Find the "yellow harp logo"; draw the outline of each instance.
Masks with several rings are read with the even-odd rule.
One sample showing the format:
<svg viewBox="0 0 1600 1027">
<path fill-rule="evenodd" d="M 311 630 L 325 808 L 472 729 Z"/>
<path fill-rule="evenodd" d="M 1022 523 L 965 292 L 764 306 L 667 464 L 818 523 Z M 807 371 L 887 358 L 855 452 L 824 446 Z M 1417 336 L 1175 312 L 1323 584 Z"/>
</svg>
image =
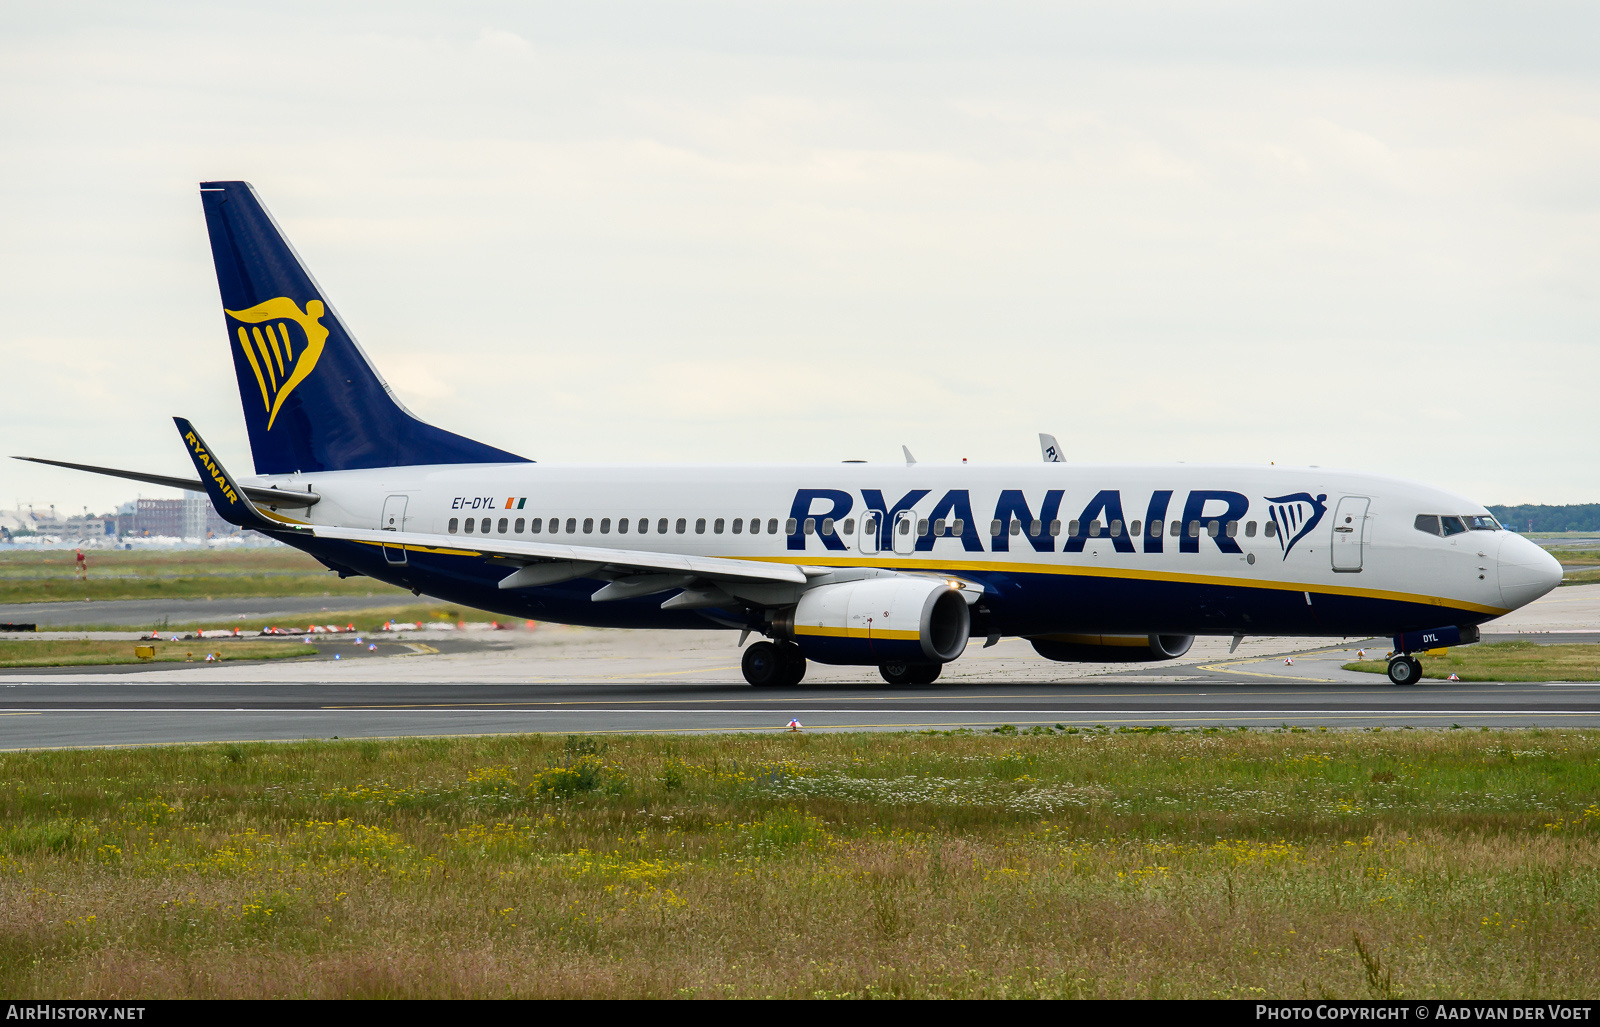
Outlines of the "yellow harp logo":
<svg viewBox="0 0 1600 1027">
<path fill-rule="evenodd" d="M 304 312 L 288 297 L 276 297 L 241 311 L 224 310 L 229 317 L 244 323 L 237 327 L 237 338 L 258 384 L 269 419 L 267 429 L 271 429 L 277 414 L 290 394 L 313 370 L 323 350 L 329 331 L 319 323 L 325 312 L 324 304 L 316 299 L 307 301 Z M 291 332 L 290 324 L 298 326 L 299 332 Z"/>
</svg>

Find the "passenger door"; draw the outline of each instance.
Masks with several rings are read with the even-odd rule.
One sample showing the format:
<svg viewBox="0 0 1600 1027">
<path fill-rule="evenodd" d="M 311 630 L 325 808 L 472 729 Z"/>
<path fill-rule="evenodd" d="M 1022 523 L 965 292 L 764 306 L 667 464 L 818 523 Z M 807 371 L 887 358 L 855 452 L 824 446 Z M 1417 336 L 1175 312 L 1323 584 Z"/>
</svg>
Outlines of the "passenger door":
<svg viewBox="0 0 1600 1027">
<path fill-rule="evenodd" d="M 406 509 L 408 497 L 403 495 L 394 495 L 386 498 L 380 524 L 380 530 L 400 532 L 404 530 Z M 400 547 L 383 546 L 383 551 L 386 561 L 393 565 L 402 565 L 407 563 L 406 551 Z"/>
<path fill-rule="evenodd" d="M 873 556 L 879 552 L 879 513 L 870 511 L 863 514 L 860 520 L 860 526 L 858 548 L 860 553 Z"/>
<path fill-rule="evenodd" d="M 1332 558 L 1332 569 L 1336 572 L 1358 572 L 1362 570 L 1366 520 L 1370 499 L 1363 497 L 1345 497 L 1340 500 L 1335 513 L 1331 548 Z"/>
<path fill-rule="evenodd" d="M 913 553 L 916 541 L 916 512 L 909 510 L 904 510 L 897 513 L 893 529 L 893 548 L 895 553 L 904 555 Z"/>
</svg>

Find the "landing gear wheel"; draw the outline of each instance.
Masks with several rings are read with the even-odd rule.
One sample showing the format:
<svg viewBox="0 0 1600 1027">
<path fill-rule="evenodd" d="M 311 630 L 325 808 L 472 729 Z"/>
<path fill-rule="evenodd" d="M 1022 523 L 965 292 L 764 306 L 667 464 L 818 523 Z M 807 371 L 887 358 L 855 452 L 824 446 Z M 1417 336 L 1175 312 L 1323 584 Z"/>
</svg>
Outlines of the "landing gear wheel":
<svg viewBox="0 0 1600 1027">
<path fill-rule="evenodd" d="M 902 661 L 893 661 L 880 664 L 880 674 L 888 684 L 898 686 L 913 683 L 913 673 L 915 669 L 912 665 Z"/>
<path fill-rule="evenodd" d="M 792 643 L 782 643 L 777 646 L 780 664 L 780 671 L 776 684 L 789 687 L 797 686 L 805 676 L 807 663 L 798 646 Z"/>
<path fill-rule="evenodd" d="M 747 682 L 753 687 L 773 687 L 782 683 L 784 661 L 779 647 L 770 642 L 756 642 L 745 649 L 742 659 L 742 672 Z"/>
<path fill-rule="evenodd" d="M 940 675 L 942 668 L 942 664 L 921 664 L 912 666 L 911 683 L 921 685 L 928 685 L 934 683 Z"/>
<path fill-rule="evenodd" d="M 1398 686 L 1407 686 L 1414 685 L 1422 676 L 1422 669 L 1420 661 L 1408 656 L 1401 656 L 1390 660 L 1388 667 L 1388 675 L 1392 683 Z"/>
</svg>

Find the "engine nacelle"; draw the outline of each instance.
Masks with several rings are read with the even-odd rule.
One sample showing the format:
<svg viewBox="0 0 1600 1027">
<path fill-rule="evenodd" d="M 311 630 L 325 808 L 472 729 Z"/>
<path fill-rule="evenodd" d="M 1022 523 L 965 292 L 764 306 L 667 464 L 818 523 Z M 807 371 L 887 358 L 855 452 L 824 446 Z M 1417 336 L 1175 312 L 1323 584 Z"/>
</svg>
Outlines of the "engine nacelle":
<svg viewBox="0 0 1600 1027">
<path fill-rule="evenodd" d="M 796 606 L 785 611 L 772 621 L 777 635 L 794 640 L 806 658 L 825 664 L 872 665 L 898 661 L 910 663 L 946 663 L 962 655 L 971 630 L 970 612 L 962 592 L 944 581 L 912 577 L 892 576 L 823 585 L 804 592 Z"/>
<path fill-rule="evenodd" d="M 1195 636 L 1152 634 L 1145 635 L 1094 635 L 1060 634 L 1029 638 L 1038 655 L 1057 662 L 1139 662 L 1168 660 L 1183 656 L 1191 646 Z"/>
</svg>

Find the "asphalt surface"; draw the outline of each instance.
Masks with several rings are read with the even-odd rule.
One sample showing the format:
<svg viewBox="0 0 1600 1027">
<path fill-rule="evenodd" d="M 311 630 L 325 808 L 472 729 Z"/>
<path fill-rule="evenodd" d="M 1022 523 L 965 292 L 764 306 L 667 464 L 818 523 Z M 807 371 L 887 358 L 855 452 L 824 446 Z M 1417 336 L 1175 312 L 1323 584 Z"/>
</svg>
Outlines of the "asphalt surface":
<svg viewBox="0 0 1600 1027">
<path fill-rule="evenodd" d="M 242 619 L 251 622 L 284 617 L 300 618 L 331 610 L 343 611 L 431 602 L 432 600 L 388 593 L 380 596 L 341 596 L 219 599 L 166 599 L 47 602 L 20 604 L 0 604 L 0 623 L 35 623 L 42 628 L 78 625 L 126 626 L 144 628 L 163 623 L 181 625 L 199 622 Z"/>
<path fill-rule="evenodd" d="M 1392 687 L 1384 676 L 1342 669 L 1361 653 L 1381 659 L 1389 645 L 1382 639 L 1310 646 L 1300 639 L 1252 638 L 1230 653 L 1230 640 L 1200 638 L 1182 661 L 1127 666 L 1050 663 L 1017 638 L 986 648 L 976 640 L 935 685 L 892 689 L 871 668 L 811 666 L 797 689 L 751 690 L 741 679 L 736 631 L 628 632 L 542 626 L 536 630 L 442 631 L 366 637 L 318 636 L 299 659 L 0 670 L 0 749 L 221 741 L 513 733 L 782 731 L 792 718 L 809 730 L 988 730 L 1001 725 L 1299 727 L 1336 729 L 1430 727 L 1600 727 L 1600 682 L 1460 683 L 1429 680 L 1408 688 Z M 1492 624 L 1483 641 L 1600 642 L 1600 585 L 1566 587 Z M 327 600 L 238 600 L 254 616 Z M 229 641 L 205 640 L 195 647 L 227 653 Z M 133 607 L 136 603 L 48 604 L 52 606 Z M 174 621 L 174 600 L 150 601 Z M 203 615 L 212 618 L 226 601 L 213 601 Z M 135 625 L 153 610 L 131 612 Z"/>
<path fill-rule="evenodd" d="M 464 673 L 498 656 L 539 668 L 537 658 L 492 638 L 483 640 L 381 641 L 376 652 L 346 641 L 318 640 L 319 658 L 289 663 L 112 668 L 90 674 L 72 670 L 6 672 L 0 679 L 0 749 L 218 741 L 512 733 L 779 731 L 795 718 L 808 730 L 987 730 L 1001 725 L 1298 727 L 1357 728 L 1600 726 L 1600 683 L 1507 684 L 1426 682 L 1409 688 L 1392 687 L 1385 677 L 1341 670 L 1360 643 L 1283 655 L 1258 654 L 1059 681 L 956 680 L 898 690 L 857 671 L 854 681 L 822 681 L 792 689 L 754 690 L 722 668 L 685 677 L 720 677 L 716 681 L 642 677 L 620 665 L 620 674 L 593 674 L 582 656 L 558 679 L 506 672 L 504 664 L 478 674 Z M 717 650 L 724 664 L 734 652 Z"/>
</svg>

